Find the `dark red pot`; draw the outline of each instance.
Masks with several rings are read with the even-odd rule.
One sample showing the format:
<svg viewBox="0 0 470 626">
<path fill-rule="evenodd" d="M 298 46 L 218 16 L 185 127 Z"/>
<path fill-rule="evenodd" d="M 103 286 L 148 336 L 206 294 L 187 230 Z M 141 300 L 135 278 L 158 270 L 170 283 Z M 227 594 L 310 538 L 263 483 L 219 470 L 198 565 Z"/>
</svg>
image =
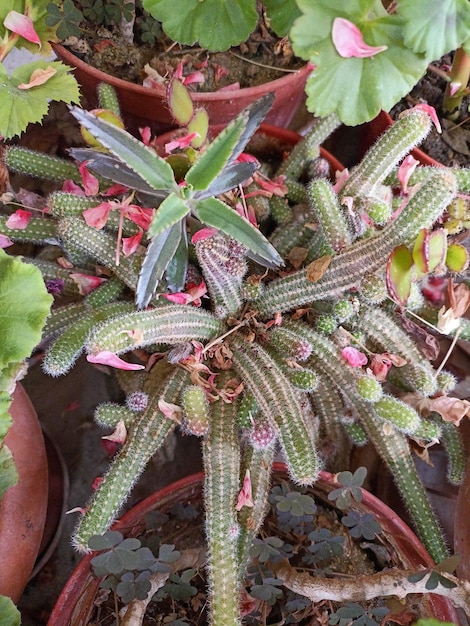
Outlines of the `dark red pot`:
<svg viewBox="0 0 470 626">
<path fill-rule="evenodd" d="M 92 576 L 90 564 L 93 554 L 89 554 L 84 557 L 72 574 L 59 597 L 48 622 L 47 626 L 86 626 L 93 607 L 93 599 L 98 589 L 100 581 Z M 433 561 L 417 537 L 395 513 L 370 493 L 363 491 L 363 502 L 357 505 L 359 510 L 374 514 L 390 544 L 399 554 L 403 567 L 433 567 Z M 203 474 L 199 473 L 180 480 L 158 491 L 141 502 L 122 517 L 112 528 L 126 535 L 142 531 L 144 527 L 143 522 L 144 517 L 153 511 L 167 511 L 178 502 L 188 502 L 195 498 L 202 499 L 203 481 Z M 428 602 L 429 614 L 442 621 L 458 623 L 457 613 L 446 597 L 429 595 Z M 314 486 L 314 497 L 327 502 L 328 493 L 337 486 L 333 475 L 322 471 L 318 480 Z M 274 469 L 279 478 L 288 479 L 286 467 L 283 463 L 276 463 Z"/>
<path fill-rule="evenodd" d="M 116 89 L 126 126 L 133 133 L 137 132 L 139 127 L 150 126 L 155 134 L 174 128 L 175 124 L 166 105 L 166 88 L 149 88 L 120 79 L 105 73 L 87 64 L 60 44 L 53 44 L 54 51 L 60 60 L 74 68 L 74 74 L 81 87 L 81 92 L 91 107 L 97 105 L 96 89 L 99 83 L 104 82 L 110 84 Z M 227 124 L 245 107 L 265 94 L 271 92 L 275 92 L 275 99 L 266 121 L 277 126 L 287 127 L 295 113 L 305 99 L 305 84 L 310 71 L 309 67 L 305 66 L 298 71 L 289 73 L 274 81 L 262 85 L 230 91 L 208 92 L 194 92 L 191 96 L 195 105 L 204 107 L 208 113 L 211 124 Z"/>
<path fill-rule="evenodd" d="M 9 488 L 0 502 L 0 594 L 8 596 L 17 603 L 28 581 L 40 549 L 46 517 L 48 498 L 48 465 L 43 435 L 37 415 L 27 394 L 21 385 L 17 383 L 10 410 L 13 422 L 5 439 L 5 444 L 12 452 L 19 477 L 17 484 Z"/>
</svg>

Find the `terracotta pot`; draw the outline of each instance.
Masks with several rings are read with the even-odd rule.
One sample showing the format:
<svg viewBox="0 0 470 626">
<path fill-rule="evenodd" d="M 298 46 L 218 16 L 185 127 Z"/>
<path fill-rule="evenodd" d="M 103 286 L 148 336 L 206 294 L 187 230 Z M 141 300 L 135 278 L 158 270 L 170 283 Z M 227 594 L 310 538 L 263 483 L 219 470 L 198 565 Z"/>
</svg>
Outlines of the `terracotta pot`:
<svg viewBox="0 0 470 626">
<path fill-rule="evenodd" d="M 32 571 L 40 548 L 46 516 L 48 497 L 48 465 L 43 435 L 38 418 L 30 399 L 21 385 L 17 383 L 10 410 L 13 422 L 4 442 L 12 452 L 19 476 L 18 483 L 6 491 L 0 503 L 0 594 L 11 597 L 16 604 L 24 589 Z"/>
<path fill-rule="evenodd" d="M 166 104 L 166 88 L 149 88 L 120 79 L 96 69 L 83 61 L 60 44 L 53 44 L 54 51 L 60 60 L 75 68 L 74 74 L 81 87 L 82 94 L 92 107 L 97 105 L 96 86 L 102 82 L 108 83 L 116 89 L 126 126 L 133 133 L 138 132 L 139 127 L 150 126 L 155 135 L 175 127 L 174 123 Z M 196 106 L 202 106 L 207 110 L 211 124 L 226 124 L 232 119 L 246 106 L 268 92 L 275 92 L 275 100 L 266 121 L 277 126 L 286 127 L 305 98 L 305 84 L 310 71 L 309 67 L 305 66 L 296 72 L 291 72 L 272 82 L 258 86 L 230 91 L 208 92 L 194 92 L 191 96 Z"/>
<path fill-rule="evenodd" d="M 93 600 L 98 589 L 100 581 L 92 576 L 90 563 L 93 553 L 84 557 L 72 574 L 60 595 L 46 626 L 86 626 L 93 607 Z M 391 547 L 397 551 L 404 567 L 433 566 L 432 560 L 418 539 L 394 512 L 371 494 L 363 490 L 363 501 L 357 507 L 362 512 L 369 512 L 375 515 Z M 141 502 L 122 517 L 113 527 L 127 536 L 141 532 L 145 527 L 143 520 L 145 516 L 154 511 L 166 512 L 179 502 L 187 502 L 202 499 L 203 483 L 203 474 L 199 473 L 180 480 L 158 491 Z M 439 620 L 458 623 L 457 612 L 444 597 L 428 595 L 428 606 L 430 613 Z M 319 479 L 314 486 L 314 498 L 327 503 L 328 492 L 337 487 L 332 474 L 321 472 Z M 288 480 L 286 465 L 277 462 L 274 468 L 277 477 L 283 480 Z"/>
</svg>

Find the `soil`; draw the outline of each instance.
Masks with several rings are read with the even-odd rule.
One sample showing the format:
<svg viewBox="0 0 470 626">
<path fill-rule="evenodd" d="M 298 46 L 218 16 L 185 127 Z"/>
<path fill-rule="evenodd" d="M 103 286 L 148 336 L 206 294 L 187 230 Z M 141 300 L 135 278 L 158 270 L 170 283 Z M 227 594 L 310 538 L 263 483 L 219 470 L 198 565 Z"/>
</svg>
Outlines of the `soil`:
<svg viewBox="0 0 470 626">
<path fill-rule="evenodd" d="M 370 543 L 352 539 L 344 525 L 340 521 L 344 513 L 334 508 L 323 505 L 314 489 L 301 490 L 314 497 L 317 508 L 315 514 L 300 516 L 294 527 L 277 511 L 273 498 L 259 537 L 264 538 L 279 537 L 283 543 L 292 546 L 294 555 L 290 559 L 291 564 L 302 569 L 306 569 L 321 576 L 350 578 L 354 576 L 371 574 L 382 569 L 402 565 L 391 552 L 388 543 L 379 536 Z M 204 525 L 201 494 L 193 493 L 192 499 L 164 511 L 156 510 L 146 515 L 139 537 L 142 543 L 157 553 L 159 544 L 176 544 L 176 550 L 204 547 Z M 339 607 L 337 603 L 326 601 L 318 603 L 304 602 L 301 597 L 284 589 L 282 599 L 273 604 L 247 596 L 246 601 L 255 608 L 244 616 L 244 623 L 249 625 L 289 623 L 293 619 L 299 625 L 322 626 L 329 615 Z M 207 605 L 205 572 L 202 564 L 195 568 L 190 583 L 195 589 L 193 595 L 185 601 L 176 601 L 169 596 L 149 603 L 142 626 L 154 626 L 167 623 L 169 619 L 182 620 L 187 624 L 207 624 Z M 344 555 L 311 562 L 307 567 L 302 559 L 308 552 L 308 534 L 315 529 L 328 529 L 332 536 L 343 538 Z M 114 626 L 116 622 L 116 608 L 123 605 L 110 589 L 101 589 L 94 600 L 95 607 L 89 623 L 104 626 Z M 255 572 L 271 567 L 270 562 L 260 562 L 255 558 L 247 570 L 251 573 L 246 581 L 248 595 L 256 576 Z M 275 480 L 276 493 L 286 493 L 297 489 L 288 483 Z M 382 599 L 378 598 L 363 605 L 366 610 L 379 606 L 388 606 Z M 401 607 L 413 613 L 420 606 L 414 599 L 413 604 Z M 297 603 L 297 608 L 292 612 L 286 608 L 286 602 Z M 262 575 L 270 577 L 269 571 Z"/>
<path fill-rule="evenodd" d="M 440 118 L 442 129 L 442 134 L 438 133 L 434 126 L 428 136 L 419 147 L 427 154 L 439 162 L 449 166 L 470 167 L 470 117 L 468 113 L 470 106 L 470 96 L 465 97 L 461 110 L 460 121 L 454 122 L 445 118 L 442 114 L 441 106 L 446 85 L 444 78 L 430 68 L 408 95 L 392 108 L 390 115 L 395 119 L 400 112 L 423 102 L 433 106 L 436 110 Z M 431 66 L 444 71 L 449 67 L 452 61 L 452 57 L 448 55 Z"/>
<path fill-rule="evenodd" d="M 191 84 L 189 89 L 206 92 L 211 92 L 226 88 L 235 84 L 242 88 L 259 85 L 282 77 L 285 72 L 295 71 L 306 63 L 294 56 L 287 39 L 280 39 L 270 30 L 261 16 L 257 28 L 247 41 L 225 52 L 210 53 L 206 50 L 196 46 L 186 47 L 176 44 L 166 37 L 163 33 L 155 45 L 140 44 L 136 36 L 136 46 L 124 41 L 117 28 L 109 29 L 103 27 L 98 29 L 84 28 L 85 39 L 69 38 L 64 43 L 72 52 L 94 67 L 119 78 L 140 84 L 156 71 L 163 81 L 173 74 L 179 63 L 182 62 L 185 76 L 195 72 L 203 72 L 204 82 Z"/>
</svg>

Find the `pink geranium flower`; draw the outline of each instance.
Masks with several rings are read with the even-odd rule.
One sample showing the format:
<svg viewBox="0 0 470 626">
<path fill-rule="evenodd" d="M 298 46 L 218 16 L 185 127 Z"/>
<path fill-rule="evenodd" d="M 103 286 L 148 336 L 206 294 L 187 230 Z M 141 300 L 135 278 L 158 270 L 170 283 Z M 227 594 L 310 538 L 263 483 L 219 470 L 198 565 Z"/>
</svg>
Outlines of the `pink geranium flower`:
<svg viewBox="0 0 470 626">
<path fill-rule="evenodd" d="M 3 234 L 0 234 L 0 248 L 6 248 L 10 246 L 14 243 L 10 238 Z"/>
<path fill-rule="evenodd" d="M 362 58 L 371 57 L 383 51 L 387 50 L 387 46 L 381 46 L 373 47 L 365 43 L 361 32 L 357 26 L 345 18 L 336 17 L 333 23 L 332 32 L 332 38 L 334 46 L 339 55 L 344 58 L 353 58 L 351 57 Z"/>
</svg>

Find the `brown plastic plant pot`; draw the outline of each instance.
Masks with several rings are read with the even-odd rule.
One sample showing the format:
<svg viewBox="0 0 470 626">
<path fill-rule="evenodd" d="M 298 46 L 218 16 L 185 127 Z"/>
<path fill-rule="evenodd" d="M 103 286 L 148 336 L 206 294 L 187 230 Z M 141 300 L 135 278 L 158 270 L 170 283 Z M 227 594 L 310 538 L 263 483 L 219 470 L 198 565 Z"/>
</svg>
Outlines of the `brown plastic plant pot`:
<svg viewBox="0 0 470 626">
<path fill-rule="evenodd" d="M 93 576 L 90 563 L 95 554 L 91 553 L 84 556 L 65 585 L 50 616 L 47 626 L 87 626 L 93 608 L 93 602 L 101 581 Z M 363 513 L 372 513 L 380 524 L 389 548 L 395 551 L 399 561 L 404 568 L 432 567 L 434 563 L 420 541 L 405 523 L 389 508 L 369 492 L 363 490 L 363 501 L 356 506 Z M 134 536 L 146 529 L 144 520 L 149 513 L 156 511 L 167 512 L 176 504 L 200 501 L 202 497 L 204 473 L 198 473 L 175 482 L 156 492 L 135 506 L 113 525 L 113 530 L 118 530 L 126 536 Z M 455 609 L 446 597 L 428 594 L 424 603 L 425 611 L 440 621 L 458 623 L 458 617 Z M 322 471 L 314 487 L 313 497 L 324 503 L 328 503 L 328 493 L 337 487 L 334 475 Z M 286 466 L 282 463 L 274 463 L 275 477 L 281 480 L 289 480 Z"/>
<path fill-rule="evenodd" d="M 116 90 L 126 127 L 134 134 L 142 127 L 150 126 L 154 134 L 158 134 L 174 128 L 175 124 L 166 104 L 166 90 L 164 86 L 160 88 L 149 88 L 120 79 L 101 71 L 86 63 L 60 44 L 53 44 L 54 51 L 58 58 L 68 65 L 74 68 L 74 74 L 88 103 L 92 107 L 97 105 L 97 85 L 103 82 L 112 85 Z M 275 92 L 275 101 L 266 119 L 267 123 L 286 128 L 305 99 L 304 87 L 311 68 L 306 65 L 299 70 L 287 73 L 279 79 L 258 86 L 233 90 L 225 90 L 214 92 L 192 92 L 191 97 L 195 105 L 205 107 L 211 124 L 227 124 L 244 108 L 267 93 Z"/>
<path fill-rule="evenodd" d="M 48 465 L 43 435 L 37 415 L 27 394 L 21 385 L 17 383 L 10 410 L 13 422 L 5 439 L 5 444 L 12 452 L 19 477 L 17 484 L 7 490 L 0 502 L 0 594 L 8 596 L 17 603 L 28 581 L 40 549 L 46 517 L 48 498 Z"/>
</svg>

